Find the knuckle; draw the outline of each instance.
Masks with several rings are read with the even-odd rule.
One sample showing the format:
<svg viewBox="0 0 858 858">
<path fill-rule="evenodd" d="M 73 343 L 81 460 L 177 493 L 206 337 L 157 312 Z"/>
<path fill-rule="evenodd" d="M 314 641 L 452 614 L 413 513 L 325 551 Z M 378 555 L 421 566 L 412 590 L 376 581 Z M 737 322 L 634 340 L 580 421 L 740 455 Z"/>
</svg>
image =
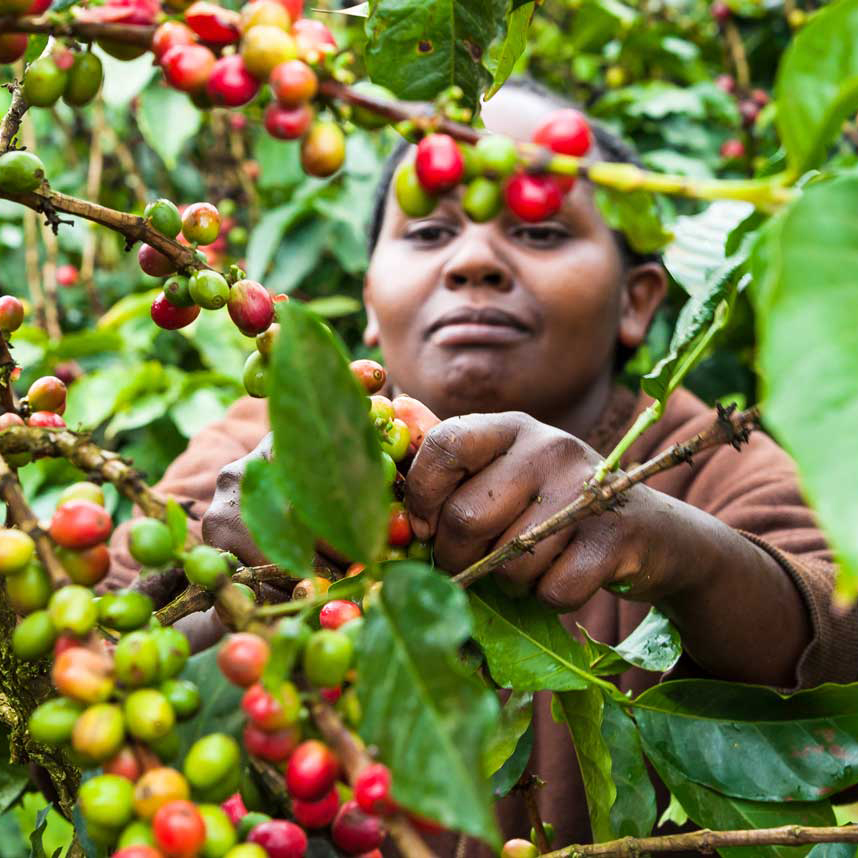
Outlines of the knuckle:
<svg viewBox="0 0 858 858">
<path fill-rule="evenodd" d="M 564 585 L 564 580 L 562 576 L 553 575 L 540 581 L 537 587 L 537 594 L 540 599 L 551 608 L 557 610 L 562 610 L 567 606 L 566 589 Z"/>
<path fill-rule="evenodd" d="M 219 473 L 216 480 L 216 491 L 225 493 L 235 491 L 240 480 L 240 476 L 236 469 L 231 465 L 223 468 Z"/>
<path fill-rule="evenodd" d="M 470 506 L 451 499 L 444 506 L 441 514 L 440 527 L 457 536 L 462 537 L 473 533 L 477 528 L 479 518 L 476 511 Z"/>
</svg>

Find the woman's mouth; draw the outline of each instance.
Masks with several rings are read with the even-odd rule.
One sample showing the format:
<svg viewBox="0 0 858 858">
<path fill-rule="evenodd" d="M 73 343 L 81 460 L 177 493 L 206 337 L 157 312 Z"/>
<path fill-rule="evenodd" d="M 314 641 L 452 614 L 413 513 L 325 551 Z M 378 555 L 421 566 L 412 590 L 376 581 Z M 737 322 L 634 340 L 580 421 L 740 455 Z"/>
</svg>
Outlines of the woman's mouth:
<svg viewBox="0 0 858 858">
<path fill-rule="evenodd" d="M 532 329 L 518 317 L 504 310 L 494 307 L 472 307 L 468 306 L 455 309 L 443 315 L 429 326 L 426 337 L 436 345 L 443 347 L 476 346 L 502 346 L 517 343 L 531 335 Z"/>
</svg>

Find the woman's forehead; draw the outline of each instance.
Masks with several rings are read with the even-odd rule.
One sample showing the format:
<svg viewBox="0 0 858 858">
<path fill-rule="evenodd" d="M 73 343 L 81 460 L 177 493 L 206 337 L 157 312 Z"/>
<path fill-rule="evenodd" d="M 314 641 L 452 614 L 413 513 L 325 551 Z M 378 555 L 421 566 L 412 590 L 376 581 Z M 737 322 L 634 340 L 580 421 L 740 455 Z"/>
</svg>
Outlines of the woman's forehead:
<svg viewBox="0 0 858 858">
<path fill-rule="evenodd" d="M 481 117 L 490 132 L 506 135 L 520 141 L 529 141 L 537 128 L 545 119 L 547 115 L 561 106 L 557 102 L 538 93 L 522 87 L 503 87 L 492 99 L 482 105 Z"/>
</svg>

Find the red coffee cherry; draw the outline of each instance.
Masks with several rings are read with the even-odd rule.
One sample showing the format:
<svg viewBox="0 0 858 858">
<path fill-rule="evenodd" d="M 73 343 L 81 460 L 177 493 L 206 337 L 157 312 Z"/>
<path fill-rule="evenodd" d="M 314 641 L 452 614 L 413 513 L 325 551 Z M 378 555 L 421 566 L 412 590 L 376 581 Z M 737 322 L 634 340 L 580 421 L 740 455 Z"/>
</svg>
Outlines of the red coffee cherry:
<svg viewBox="0 0 858 858">
<path fill-rule="evenodd" d="M 23 305 L 19 299 L 10 295 L 0 296 L 0 332 L 5 333 L 11 333 L 17 330 L 23 322 L 24 314 L 24 310 Z"/>
<path fill-rule="evenodd" d="M 248 836 L 247 841 L 262 846 L 269 858 L 303 858 L 307 848 L 307 836 L 301 827 L 287 820 L 271 820 L 262 823 L 253 828 Z"/>
<path fill-rule="evenodd" d="M 264 125 L 269 134 L 277 139 L 290 140 L 298 139 L 307 131 L 311 124 L 315 113 L 310 105 L 305 104 L 294 107 L 285 107 L 272 103 L 266 109 L 264 115 Z"/>
<path fill-rule="evenodd" d="M 280 686 L 277 695 L 272 695 L 259 684 L 251 686 L 245 693 L 242 699 L 242 708 L 251 720 L 264 730 L 270 731 L 282 729 L 293 725 L 297 722 L 300 711 L 300 698 L 294 684 L 285 680 Z"/>
<path fill-rule="evenodd" d="M 759 89 L 754 89 L 751 93 L 752 100 L 761 108 L 766 106 L 770 100 L 770 96 L 765 90 Z"/>
<path fill-rule="evenodd" d="M 403 504 L 396 502 L 391 505 L 388 529 L 388 543 L 393 546 L 408 546 L 413 539 L 413 535 L 408 515 Z"/>
<path fill-rule="evenodd" d="M 271 72 L 269 79 L 269 84 L 278 102 L 284 107 L 297 107 L 310 101 L 315 95 L 318 89 L 318 79 L 313 69 L 300 60 L 290 60 L 276 66 Z"/>
<path fill-rule="evenodd" d="M 140 247 L 138 254 L 138 263 L 144 272 L 154 277 L 165 277 L 175 272 L 176 268 L 173 262 L 167 257 L 150 245 L 145 244 Z"/>
<path fill-rule="evenodd" d="M 75 285 L 78 281 L 79 273 L 77 267 L 71 264 L 65 264 L 57 267 L 56 272 L 56 281 L 58 285 L 65 287 L 70 287 Z"/>
<path fill-rule="evenodd" d="M 227 815 L 235 827 L 239 822 L 248 812 L 240 793 L 237 792 L 221 803 L 220 807 Z"/>
<path fill-rule="evenodd" d="M 392 402 L 392 406 L 395 417 L 405 423 L 409 431 L 410 441 L 409 452 L 415 454 L 422 444 L 427 433 L 436 425 L 442 421 L 426 406 L 418 400 L 400 393 Z"/>
<path fill-rule="evenodd" d="M 33 411 L 49 411 L 60 415 L 64 413 L 66 405 L 67 391 L 65 384 L 58 378 L 54 376 L 45 376 L 35 380 L 28 390 L 27 399 Z"/>
<path fill-rule="evenodd" d="M 299 57 L 304 60 L 313 63 L 317 62 L 324 54 L 336 52 L 337 48 L 336 40 L 330 30 L 323 22 L 316 19 L 304 18 L 298 18 L 297 20 L 293 17 L 294 22 L 292 32 L 295 38 Z"/>
<path fill-rule="evenodd" d="M 465 166 L 464 159 L 461 151 L 453 138 L 445 134 L 430 134 L 418 143 L 415 161 L 416 173 L 420 184 L 429 194 L 436 194 L 451 190 L 463 179 Z"/>
<path fill-rule="evenodd" d="M 198 0 L 185 11 L 185 24 L 204 42 L 218 47 L 236 43 L 240 38 L 240 14 L 216 4 Z"/>
<path fill-rule="evenodd" d="M 181 800 L 175 800 L 165 804 L 157 810 L 152 821 L 153 833 L 158 846 L 169 858 L 192 858 L 202 849 L 206 834 L 205 823 L 202 816 L 192 802 Z"/>
<path fill-rule="evenodd" d="M 386 372 L 383 366 L 375 361 L 367 359 L 361 359 L 350 362 L 350 368 L 353 374 L 362 386 L 367 394 L 376 394 L 384 385 L 386 381 Z"/>
<path fill-rule="evenodd" d="M 363 769 L 358 776 L 354 785 L 354 797 L 361 809 L 365 812 L 371 814 L 389 814 L 396 811 L 396 805 L 391 798 L 392 777 L 389 769 L 384 764 L 374 763 Z"/>
<path fill-rule="evenodd" d="M 21 33 L 5 33 L 0 36 L 0 63 L 5 64 L 13 63 L 22 57 L 26 52 L 28 42 L 28 38 L 27 34 Z"/>
<path fill-rule="evenodd" d="M 290 758 L 286 769 L 286 785 L 292 797 L 310 801 L 317 801 L 332 788 L 339 774 L 339 763 L 333 752 L 323 742 L 316 740 L 308 740 L 299 745 Z"/>
<path fill-rule="evenodd" d="M 710 7 L 710 13 L 715 21 L 720 25 L 725 24 L 730 18 L 732 13 L 728 4 L 722 0 L 715 0 Z"/>
<path fill-rule="evenodd" d="M 260 86 L 259 82 L 247 69 L 241 56 L 235 54 L 222 57 L 216 61 L 208 80 L 206 92 L 215 104 L 231 107 L 238 107 L 251 101 L 258 91 Z"/>
<path fill-rule="evenodd" d="M 229 315 L 236 326 L 245 336 L 254 337 L 268 329 L 274 319 L 274 306 L 272 297 L 268 290 L 261 284 L 255 281 L 244 279 L 233 284 L 230 290 L 230 294 L 227 304 Z"/>
<path fill-rule="evenodd" d="M 143 772 L 140 762 L 132 748 L 126 745 L 120 749 L 116 755 L 102 764 L 102 769 L 105 774 L 111 774 L 120 776 L 134 783 L 139 779 Z"/>
<path fill-rule="evenodd" d="M 112 854 L 111 858 L 163 858 L 163 854 L 154 847 L 144 843 L 128 845 Z"/>
<path fill-rule="evenodd" d="M 103 507 L 86 500 L 73 500 L 63 504 L 55 511 L 50 524 L 49 532 L 52 539 L 60 546 L 73 549 L 85 549 L 106 541 L 110 535 L 112 528 L 112 522 L 109 514 Z"/>
<path fill-rule="evenodd" d="M 505 198 L 508 208 L 520 219 L 527 222 L 538 222 L 551 217 L 559 211 L 562 205 L 562 192 L 556 181 L 550 176 L 521 173 L 510 179 L 505 190 Z"/>
<path fill-rule="evenodd" d="M 585 155 L 590 149 L 592 145 L 592 134 L 588 123 L 583 114 L 573 108 L 565 108 L 551 113 L 538 127 L 532 135 L 533 142 L 546 147 L 557 153 L 578 157 Z"/>
<path fill-rule="evenodd" d="M 231 634 L 219 651 L 217 657 L 218 666 L 223 674 L 233 683 L 246 688 L 253 685 L 261 679 L 262 673 L 270 655 L 270 649 L 266 641 L 258 635 L 247 633 Z"/>
<path fill-rule="evenodd" d="M 727 74 L 721 74 L 716 77 L 715 81 L 715 85 L 724 92 L 731 94 L 735 92 L 736 86 L 735 78 Z"/>
<path fill-rule="evenodd" d="M 196 34 L 186 25 L 178 21 L 166 21 L 156 29 L 152 39 L 151 48 L 159 62 L 170 48 L 178 46 L 185 46 L 195 44 L 197 40 Z"/>
<path fill-rule="evenodd" d="M 15 426 L 21 426 L 26 425 L 24 421 L 19 415 L 12 412 L 6 412 L 0 416 L 0 431 Z"/>
<path fill-rule="evenodd" d="M 292 803 L 292 810 L 296 820 L 303 828 L 314 829 L 324 828 L 331 824 L 336 815 L 340 805 L 338 792 L 335 786 L 323 797 L 315 801 L 306 801 L 295 798 Z"/>
<path fill-rule="evenodd" d="M 167 49 L 161 57 L 161 65 L 166 79 L 173 88 L 190 93 L 199 91 L 205 87 L 216 62 L 215 56 L 210 49 L 202 45 L 176 45 Z"/>
<path fill-rule="evenodd" d="M 272 731 L 266 731 L 250 721 L 245 727 L 243 734 L 244 746 L 249 753 L 262 759 L 275 763 L 283 762 L 288 759 L 300 742 L 300 727 L 295 725 Z"/>
<path fill-rule="evenodd" d="M 93 586 L 102 580 L 107 575 L 110 565 L 110 552 L 106 544 L 99 544 L 90 548 L 78 551 L 57 547 L 57 556 L 72 582 L 84 586 Z"/>
<path fill-rule="evenodd" d="M 336 687 L 328 688 L 319 688 L 319 694 L 324 700 L 332 705 L 336 704 L 343 694 L 341 685 Z"/>
<path fill-rule="evenodd" d="M 358 805 L 357 801 L 351 800 L 344 803 L 338 812 L 331 829 L 332 838 L 335 844 L 346 853 L 353 855 L 369 852 L 379 847 L 385 838 L 385 831 L 379 818 L 365 813 Z"/>
<path fill-rule="evenodd" d="M 739 104 L 739 112 L 745 127 L 749 127 L 754 125 L 760 112 L 760 106 L 756 101 L 749 99 L 744 99 Z"/>
<path fill-rule="evenodd" d="M 31 414 L 27 421 L 27 426 L 42 428 L 66 428 L 66 424 L 62 417 L 52 412 L 44 411 L 39 411 Z"/>
<path fill-rule="evenodd" d="M 354 602 L 346 600 L 332 600 L 324 605 L 320 612 L 319 621 L 322 628 L 332 629 L 336 630 L 348 622 L 362 615 L 360 607 Z"/>
<path fill-rule="evenodd" d="M 722 158 L 729 160 L 735 160 L 743 158 L 746 152 L 745 147 L 742 141 L 738 139 L 729 139 L 723 143 L 720 149 L 720 154 Z"/>
<path fill-rule="evenodd" d="M 171 303 L 162 292 L 156 297 L 151 306 L 150 314 L 153 321 L 158 327 L 167 330 L 175 330 L 185 327 L 193 322 L 200 313 L 200 308 L 195 305 L 184 307 L 178 307 Z"/>
</svg>

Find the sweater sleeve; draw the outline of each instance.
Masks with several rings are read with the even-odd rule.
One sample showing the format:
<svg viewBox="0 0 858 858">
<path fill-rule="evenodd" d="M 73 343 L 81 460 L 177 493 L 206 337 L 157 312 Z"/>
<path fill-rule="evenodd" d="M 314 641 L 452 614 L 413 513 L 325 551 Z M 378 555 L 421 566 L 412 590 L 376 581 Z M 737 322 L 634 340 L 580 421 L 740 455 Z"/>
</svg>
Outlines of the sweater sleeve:
<svg viewBox="0 0 858 858">
<path fill-rule="evenodd" d="M 244 397 L 231 406 L 222 419 L 210 425 L 193 438 L 185 451 L 168 468 L 160 482 L 154 487 L 160 494 L 171 497 L 182 503 L 190 503 L 190 529 L 197 537 L 201 537 L 202 517 L 214 496 L 217 477 L 222 468 L 252 451 L 269 431 L 269 425 L 265 400 Z M 110 590 L 129 586 L 137 576 L 139 567 L 128 552 L 128 532 L 131 522 L 125 522 L 116 528 L 111 539 L 111 571 L 100 587 Z M 141 512 L 135 508 L 134 516 Z"/>
</svg>

